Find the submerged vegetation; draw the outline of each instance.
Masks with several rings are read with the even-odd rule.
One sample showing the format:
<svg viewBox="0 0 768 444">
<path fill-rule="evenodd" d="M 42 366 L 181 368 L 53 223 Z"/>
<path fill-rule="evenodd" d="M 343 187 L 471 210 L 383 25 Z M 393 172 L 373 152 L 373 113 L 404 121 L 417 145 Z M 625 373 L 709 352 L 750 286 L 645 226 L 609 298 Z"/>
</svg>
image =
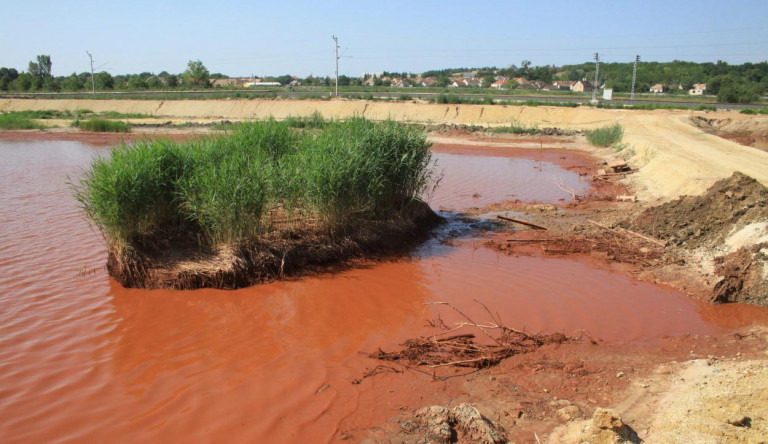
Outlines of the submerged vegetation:
<svg viewBox="0 0 768 444">
<path fill-rule="evenodd" d="M 605 147 L 611 146 L 620 142 L 623 136 L 623 127 L 619 124 L 615 124 L 613 125 L 585 132 L 588 142 L 594 146 Z"/>
<path fill-rule="evenodd" d="M 240 124 L 226 135 L 182 142 L 163 140 L 139 142 L 131 146 L 124 145 L 113 150 L 111 156 L 97 158 L 81 180 L 74 185 L 74 194 L 89 217 L 105 237 L 111 250 L 121 252 L 126 246 L 139 248 L 160 238 L 184 236 L 212 249 L 225 244 L 241 243 L 286 227 L 286 223 L 301 226 L 312 225 L 325 232 L 336 233 L 366 221 L 384 221 L 406 216 L 430 185 L 432 175 L 430 150 L 425 134 L 414 127 L 400 125 L 393 122 L 376 123 L 360 118 L 343 121 L 326 121 L 319 127 L 319 115 L 306 120 L 310 129 L 295 130 L 297 119 L 284 122 L 270 120 Z"/>
</svg>

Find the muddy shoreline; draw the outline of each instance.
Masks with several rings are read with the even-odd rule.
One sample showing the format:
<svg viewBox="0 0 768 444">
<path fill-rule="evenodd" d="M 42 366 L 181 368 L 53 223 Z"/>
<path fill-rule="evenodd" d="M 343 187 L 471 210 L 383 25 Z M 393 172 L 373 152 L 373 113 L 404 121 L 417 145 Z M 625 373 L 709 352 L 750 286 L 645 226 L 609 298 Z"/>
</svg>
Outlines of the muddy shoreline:
<svg viewBox="0 0 768 444">
<path fill-rule="evenodd" d="M 332 233 L 327 230 L 309 228 L 282 230 L 259 239 L 235 245 L 225 245 L 212 252 L 202 253 L 191 239 L 162 239 L 152 242 L 153 248 L 142 250 L 135 248 L 109 252 L 106 268 L 113 278 L 127 288 L 194 290 L 202 288 L 211 288 L 231 290 L 269 282 L 331 271 L 337 272 L 362 260 L 372 261 L 401 253 L 429 237 L 431 230 L 444 220 L 423 203 L 416 201 L 409 215 L 394 220 L 362 222 L 339 233 Z"/>
</svg>

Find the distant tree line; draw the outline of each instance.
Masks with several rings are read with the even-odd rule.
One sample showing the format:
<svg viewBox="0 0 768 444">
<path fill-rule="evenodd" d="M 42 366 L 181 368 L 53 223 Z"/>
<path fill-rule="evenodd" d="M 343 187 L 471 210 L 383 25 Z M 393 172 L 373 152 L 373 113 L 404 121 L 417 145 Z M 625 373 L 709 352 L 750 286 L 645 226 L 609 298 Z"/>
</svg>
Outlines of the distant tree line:
<svg viewBox="0 0 768 444">
<path fill-rule="evenodd" d="M 768 87 L 768 62 L 746 63 L 739 65 L 731 65 L 723 61 L 699 63 L 680 61 L 671 62 L 639 62 L 637 69 L 637 77 L 635 90 L 639 92 L 647 92 L 652 85 L 663 84 L 669 87 L 669 93 L 686 93 L 694 84 L 703 83 L 707 85 L 706 94 L 715 94 L 722 102 L 749 102 L 758 98 Z M 600 63 L 599 80 L 616 92 L 630 92 L 631 88 L 633 63 Z M 594 62 L 575 65 L 567 65 L 560 68 L 562 80 L 578 80 L 583 78 L 592 79 L 594 75 Z"/>
<path fill-rule="evenodd" d="M 221 74 L 211 74 L 201 61 L 189 61 L 186 71 L 180 74 L 172 74 L 166 71 L 156 74 L 148 72 L 144 72 L 137 74 L 113 75 L 105 71 L 94 73 L 92 81 L 90 72 L 73 73 L 67 76 L 51 76 L 52 61 L 49 55 L 38 55 L 35 61 L 30 61 L 26 72 L 19 72 L 13 68 L 0 67 L 0 91 L 33 92 L 69 92 L 88 91 L 94 88 L 99 91 L 124 90 L 150 90 L 187 88 L 205 88 L 210 87 L 209 79 L 219 77 L 227 77 Z"/>
<path fill-rule="evenodd" d="M 725 102 L 751 102 L 762 96 L 768 87 L 768 62 L 731 65 L 723 61 L 701 63 L 675 61 L 671 62 L 639 62 L 637 69 L 636 92 L 647 92 L 652 85 L 666 84 L 669 94 L 685 94 L 694 84 L 705 83 L 707 94 L 717 95 L 719 100 Z M 529 81 L 540 81 L 550 83 L 556 80 L 594 80 L 594 62 L 557 67 L 553 65 L 535 66 L 528 60 L 523 60 L 519 67 L 513 64 L 507 67 L 455 68 L 432 70 L 422 73 L 420 77 L 435 77 L 434 87 L 445 88 L 453 82 L 452 78 L 458 73 L 474 72 L 476 76 L 484 79 L 486 87 L 502 76 L 507 78 L 522 77 Z M 197 89 L 210 87 L 210 79 L 223 78 L 228 76 L 218 73 L 211 74 L 200 60 L 189 61 L 185 72 L 173 75 L 165 70 L 157 74 L 146 72 L 137 74 L 113 75 L 104 71 L 95 74 L 93 80 L 94 88 L 100 91 L 121 90 Z M 19 72 L 13 68 L 0 67 L 0 91 L 17 91 L 21 92 L 54 91 L 77 92 L 91 89 L 91 73 L 85 72 L 56 77 L 51 74 L 52 62 L 49 55 L 38 55 L 35 60 L 30 61 L 26 72 Z M 619 93 L 631 91 L 633 62 L 623 63 L 600 63 L 599 79 L 601 84 Z M 416 77 L 416 74 L 404 72 L 384 72 L 372 78 L 374 86 L 390 86 L 382 79 Z M 315 77 L 311 75 L 300 80 L 303 86 L 333 86 L 336 80 L 331 77 Z M 359 78 L 339 75 L 339 86 L 359 86 L 372 75 L 368 74 Z M 262 80 L 288 85 L 296 78 L 286 74 L 281 76 L 265 77 Z M 518 85 L 512 81 L 507 87 L 513 88 Z"/>
</svg>

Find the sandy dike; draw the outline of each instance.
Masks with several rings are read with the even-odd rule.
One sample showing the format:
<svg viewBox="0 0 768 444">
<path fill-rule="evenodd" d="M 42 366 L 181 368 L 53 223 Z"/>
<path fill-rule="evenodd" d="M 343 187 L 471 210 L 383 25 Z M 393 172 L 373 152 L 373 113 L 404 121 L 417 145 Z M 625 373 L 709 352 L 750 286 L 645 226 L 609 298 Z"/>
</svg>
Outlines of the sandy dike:
<svg viewBox="0 0 768 444">
<path fill-rule="evenodd" d="M 697 195 L 702 193 L 717 180 L 727 177 L 738 170 L 768 186 L 768 153 L 708 134 L 691 123 L 691 116 L 705 116 L 709 119 L 727 119 L 738 124 L 744 131 L 764 132 L 768 126 L 768 116 L 747 116 L 735 112 L 653 111 L 633 111 L 584 108 L 466 105 L 454 105 L 352 101 L 270 100 L 181 100 L 175 101 L 133 100 L 50 100 L 0 99 L 0 111 L 47 110 L 69 110 L 86 109 L 96 112 L 112 111 L 149 114 L 161 119 L 194 121 L 215 119 L 233 121 L 273 117 L 279 119 L 291 116 L 308 116 L 317 111 L 327 118 L 364 117 L 377 120 L 387 119 L 428 124 L 503 126 L 512 123 L 576 130 L 591 129 L 615 123 L 621 123 L 625 130 L 624 143 L 629 145 L 630 165 L 641 170 L 628 180 L 640 199 L 648 201 L 666 201 L 683 194 Z"/>
</svg>

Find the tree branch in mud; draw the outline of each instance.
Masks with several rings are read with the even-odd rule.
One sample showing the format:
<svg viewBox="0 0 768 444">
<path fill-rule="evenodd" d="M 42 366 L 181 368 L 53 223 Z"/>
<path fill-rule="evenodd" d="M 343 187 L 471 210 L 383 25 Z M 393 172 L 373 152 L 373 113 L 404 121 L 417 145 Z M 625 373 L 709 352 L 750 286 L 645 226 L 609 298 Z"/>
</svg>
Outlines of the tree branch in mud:
<svg viewBox="0 0 768 444">
<path fill-rule="evenodd" d="M 552 179 L 555 184 L 559 188 L 563 191 L 571 195 L 572 199 L 572 201 L 581 200 L 579 196 L 577 196 L 575 190 L 569 187 L 566 187 L 563 182 L 561 178 L 555 178 L 554 175 Z"/>
<path fill-rule="evenodd" d="M 457 376 L 462 376 L 497 364 L 508 357 L 533 351 L 546 344 L 561 343 L 572 340 L 561 333 L 548 334 L 533 334 L 511 328 L 503 324 L 498 313 L 494 315 L 486 305 L 476 300 L 489 315 L 492 321 L 484 323 L 478 323 L 450 303 L 444 302 L 435 302 L 426 304 L 447 306 L 466 320 L 449 327 L 442 322 L 429 322 L 434 327 L 446 330 L 427 337 L 410 339 L 401 344 L 402 349 L 394 352 L 385 352 L 381 348 L 370 354 L 360 353 L 368 357 L 382 361 L 391 362 L 406 368 L 430 375 L 435 379 L 442 380 Z M 457 334 L 446 337 L 438 337 L 466 327 L 477 329 L 493 343 L 485 344 L 475 341 L 474 333 Z M 368 377 L 379 373 L 378 367 L 367 371 L 362 378 L 352 381 L 357 384 Z M 453 368 L 454 374 L 437 374 L 438 369 L 443 370 Z M 460 368 L 472 370 L 462 373 L 455 373 Z"/>
</svg>

